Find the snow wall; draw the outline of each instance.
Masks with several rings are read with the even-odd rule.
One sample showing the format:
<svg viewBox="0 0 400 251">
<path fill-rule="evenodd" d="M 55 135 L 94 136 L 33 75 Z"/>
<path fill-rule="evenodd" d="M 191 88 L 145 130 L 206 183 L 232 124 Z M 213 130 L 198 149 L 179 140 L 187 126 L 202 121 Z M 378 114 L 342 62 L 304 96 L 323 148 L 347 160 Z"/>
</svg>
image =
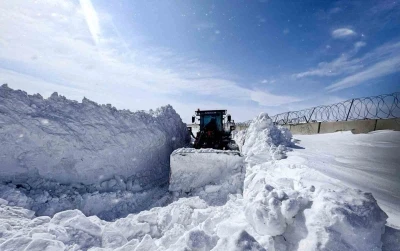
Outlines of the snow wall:
<svg viewBox="0 0 400 251">
<path fill-rule="evenodd" d="M 124 188 L 153 186 L 157 183 L 162 183 L 168 181 L 169 167 L 169 158 L 172 151 L 187 144 L 190 139 L 187 133 L 186 126 L 172 107 L 168 105 L 155 110 L 132 112 L 125 110 L 118 110 L 110 105 L 101 105 L 84 98 L 81 103 L 73 101 L 54 93 L 46 100 L 40 94 L 30 95 L 23 91 L 10 89 L 7 85 L 1 85 L 0 93 L 0 181 L 27 182 L 38 178 L 55 181 L 63 184 L 80 183 L 87 185 L 94 185 L 101 190 L 107 190 L 113 187 Z"/>
</svg>

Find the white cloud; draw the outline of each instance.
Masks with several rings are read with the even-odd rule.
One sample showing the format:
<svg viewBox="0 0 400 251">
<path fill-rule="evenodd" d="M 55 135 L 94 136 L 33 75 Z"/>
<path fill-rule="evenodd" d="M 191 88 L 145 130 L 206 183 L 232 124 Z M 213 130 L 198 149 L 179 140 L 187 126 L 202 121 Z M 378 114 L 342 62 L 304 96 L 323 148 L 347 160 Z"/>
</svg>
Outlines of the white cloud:
<svg viewBox="0 0 400 251">
<path fill-rule="evenodd" d="M 261 15 L 257 15 L 256 18 L 257 19 L 259 23 L 265 23 L 266 21 L 266 19 L 262 16 Z"/>
<path fill-rule="evenodd" d="M 302 78 L 315 76 L 320 77 L 326 77 L 339 75 L 356 71 L 363 67 L 363 65 L 361 64 L 356 63 L 353 61 L 349 61 L 349 56 L 346 54 L 341 54 L 338 58 L 330 62 L 323 62 L 319 63 L 317 68 L 311 69 L 307 71 L 299 73 L 294 76 L 297 78 Z"/>
<path fill-rule="evenodd" d="M 333 84 L 328 86 L 326 89 L 330 91 L 337 91 L 343 89 L 349 88 L 363 83 L 367 81 L 375 79 L 379 77 L 385 76 L 400 71 L 400 55 L 377 63 L 369 67 L 365 70 L 347 77 Z"/>
<path fill-rule="evenodd" d="M 256 91 L 251 91 L 251 99 L 256 102 L 257 102 L 262 105 L 267 106 L 278 106 L 290 103 L 301 101 L 301 99 L 289 96 L 279 96 L 273 95 L 269 93 L 268 92 L 255 90 Z"/>
<path fill-rule="evenodd" d="M 316 76 L 321 77 L 335 76 L 345 74 L 352 73 L 363 68 L 366 62 L 357 58 L 353 58 L 358 52 L 360 48 L 366 46 L 366 42 L 360 41 L 355 43 L 353 48 L 346 53 L 342 53 L 339 57 L 330 62 L 320 62 L 317 67 L 301 73 L 295 74 L 295 78 L 300 78 Z"/>
<path fill-rule="evenodd" d="M 276 82 L 277 81 L 273 79 L 271 80 L 264 79 L 260 82 L 263 84 L 272 84 Z"/>
<path fill-rule="evenodd" d="M 334 30 L 332 33 L 332 37 L 337 39 L 340 38 L 344 38 L 356 35 L 356 31 L 355 33 L 353 30 L 346 28 L 341 28 Z"/>
<path fill-rule="evenodd" d="M 91 34 L 96 44 L 98 44 L 100 40 L 100 29 L 99 20 L 96 12 L 91 2 L 91 0 L 79 0 L 87 24 L 89 28 Z"/>
<path fill-rule="evenodd" d="M 242 102 L 254 101 L 261 105 L 274 105 L 275 99 L 281 103 L 290 102 L 295 98 L 284 96 L 274 95 L 265 91 L 254 91 L 241 86 L 238 82 L 232 80 L 233 74 L 224 72 L 214 65 L 209 65 L 194 59 L 186 58 L 168 49 L 143 46 L 126 49 L 127 45 L 119 36 L 109 17 L 95 11 L 90 1 L 82 0 L 79 5 L 62 0 L 27 2 L 23 0 L 0 1 L 0 19 L 3 23 L 0 27 L 0 62 L 12 62 L 13 68 L 0 68 L 1 81 L 10 83 L 10 87 L 44 93 L 59 92 L 69 97 L 78 99 L 85 96 L 101 103 L 112 103 L 120 108 L 143 109 L 169 103 L 179 105 L 177 97 L 191 95 L 203 100 L 215 99 Z M 269 98 L 262 100 L 258 96 L 265 96 Z M 215 26 L 208 24 L 202 28 Z M 132 37 L 140 37 L 139 33 Z"/>
<path fill-rule="evenodd" d="M 347 53 L 343 53 L 337 58 L 330 62 L 323 62 L 319 63 L 317 68 L 311 69 L 305 72 L 296 74 L 295 77 L 299 79 L 301 78 L 314 76 L 323 77 L 339 76 L 344 75 L 342 79 L 325 88 L 330 92 L 339 90 L 362 84 L 368 81 L 391 74 L 396 72 L 400 72 L 400 42 L 394 43 L 389 43 L 381 46 L 365 54 L 361 57 L 355 57 L 361 47 L 367 46 L 365 42 L 360 41 L 360 42 L 355 43 L 353 49 Z"/>
<path fill-rule="evenodd" d="M 357 49 L 358 51 L 358 49 L 363 47 L 366 46 L 366 43 L 362 41 L 358 41 L 360 42 L 356 42 L 354 45 L 355 49 Z"/>
</svg>

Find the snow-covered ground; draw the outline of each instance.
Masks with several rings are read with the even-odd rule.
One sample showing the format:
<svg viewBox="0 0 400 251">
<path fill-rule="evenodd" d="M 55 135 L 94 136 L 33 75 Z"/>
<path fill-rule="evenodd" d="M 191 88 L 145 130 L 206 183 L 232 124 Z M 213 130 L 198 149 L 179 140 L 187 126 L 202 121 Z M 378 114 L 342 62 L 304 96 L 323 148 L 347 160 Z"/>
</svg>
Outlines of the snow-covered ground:
<svg viewBox="0 0 400 251">
<path fill-rule="evenodd" d="M 206 201 L 196 196 L 185 198 L 175 197 L 171 204 L 162 202 L 171 198 L 166 193 L 164 197 L 154 199 L 149 196 L 148 200 L 163 206 L 157 207 L 111 221 L 104 221 L 94 215 L 88 217 L 78 210 L 70 210 L 59 212 L 52 217 L 46 216 L 36 217 L 35 212 L 15 206 L 16 202 L 9 203 L 9 198 L 19 198 L 1 196 L 0 205 L 0 250 L 170 250 L 345 250 L 398 250 L 399 231 L 393 228 L 386 228 L 387 232 L 384 234 L 387 215 L 381 210 L 372 194 L 351 187 L 347 184 L 318 170 L 307 156 L 311 156 L 311 152 L 307 155 L 303 139 L 298 146 L 294 144 L 289 131 L 273 126 L 267 114 L 262 114 L 253 120 L 247 131 L 236 134 L 236 139 L 246 157 L 246 174 L 243 194 L 231 194 L 225 204 L 218 206 L 211 205 Z M 130 197 L 119 197 L 118 200 L 130 201 Z M 205 186 L 204 192 L 218 193 L 218 190 L 207 190 Z M 26 188 L 13 186 L 13 192 Z M 314 156 L 322 161 L 325 155 Z M 348 134 L 348 139 L 354 135 Z"/>
<path fill-rule="evenodd" d="M 311 135 L 295 135 L 295 139 L 299 140 L 298 145 L 299 149 L 289 153 L 289 158 L 282 162 L 306 166 L 322 173 L 330 177 L 333 182 L 339 182 L 366 192 L 371 192 L 379 205 L 389 215 L 388 225 L 400 229 L 400 132 L 392 131 L 377 131 L 366 134 L 353 134 L 350 132 L 340 132 L 327 134 Z"/>
</svg>

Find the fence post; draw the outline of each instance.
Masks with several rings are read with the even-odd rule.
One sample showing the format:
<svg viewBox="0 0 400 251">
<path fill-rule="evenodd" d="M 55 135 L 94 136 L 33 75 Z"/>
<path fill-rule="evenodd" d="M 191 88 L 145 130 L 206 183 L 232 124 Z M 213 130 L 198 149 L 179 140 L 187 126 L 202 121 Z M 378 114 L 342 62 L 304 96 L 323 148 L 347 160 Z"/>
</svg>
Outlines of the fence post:
<svg viewBox="0 0 400 251">
<path fill-rule="evenodd" d="M 354 100 L 353 98 L 348 112 L 346 117 L 346 121 L 347 121 L 350 114 L 351 110 Z"/>
<path fill-rule="evenodd" d="M 289 116 L 290 112 L 288 112 L 286 119 L 285 125 L 286 124 L 288 124 Z"/>
<path fill-rule="evenodd" d="M 305 122 L 309 123 L 309 121 L 310 121 L 314 111 L 316 108 L 314 107 L 309 117 L 308 121 Z"/>
</svg>

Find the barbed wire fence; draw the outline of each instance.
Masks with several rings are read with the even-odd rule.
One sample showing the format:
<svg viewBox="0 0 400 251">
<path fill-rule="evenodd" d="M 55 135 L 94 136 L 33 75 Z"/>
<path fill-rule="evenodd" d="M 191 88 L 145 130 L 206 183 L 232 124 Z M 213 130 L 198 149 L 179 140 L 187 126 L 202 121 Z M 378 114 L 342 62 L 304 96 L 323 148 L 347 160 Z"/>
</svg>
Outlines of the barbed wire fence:
<svg viewBox="0 0 400 251">
<path fill-rule="evenodd" d="M 396 92 L 394 93 L 375 96 L 350 99 L 345 101 L 329 105 L 323 105 L 297 111 L 291 111 L 275 115 L 271 117 L 272 121 L 276 124 L 281 125 L 319 122 L 343 121 L 373 119 L 381 119 L 400 118 L 400 92 Z"/>
</svg>

